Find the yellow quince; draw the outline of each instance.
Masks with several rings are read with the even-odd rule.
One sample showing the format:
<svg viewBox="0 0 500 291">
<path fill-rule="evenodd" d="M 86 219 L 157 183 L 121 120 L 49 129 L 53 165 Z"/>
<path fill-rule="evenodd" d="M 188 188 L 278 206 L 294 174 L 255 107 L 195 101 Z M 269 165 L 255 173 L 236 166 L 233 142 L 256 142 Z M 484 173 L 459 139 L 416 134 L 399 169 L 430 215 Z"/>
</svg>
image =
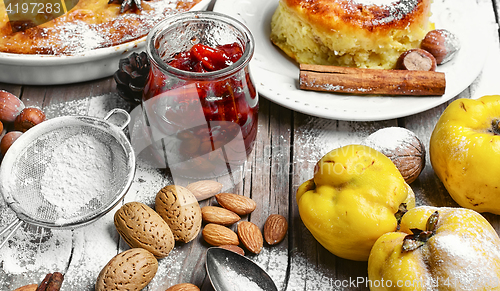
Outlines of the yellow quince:
<svg viewBox="0 0 500 291">
<path fill-rule="evenodd" d="M 316 165 L 313 178 L 305 182 L 298 188 L 296 196 L 300 216 L 304 224 L 319 243 L 332 253 L 340 257 L 352 260 L 367 261 L 371 249 L 376 240 L 385 233 L 396 231 L 398 224 L 398 220 L 404 211 L 415 206 L 415 198 L 412 190 L 391 160 L 382 153 L 364 145 L 349 145 L 331 151 L 320 159 Z"/>
<path fill-rule="evenodd" d="M 442 208 L 426 206 L 421 206 L 409 210 L 403 217 L 401 221 L 401 232 L 393 232 L 382 235 L 376 242 L 372 248 L 368 262 L 368 279 L 366 283 L 371 291 L 400 290 L 416 291 L 425 290 L 500 290 L 500 240 L 496 232 L 486 219 L 474 210 L 462 208 Z"/>
<path fill-rule="evenodd" d="M 430 139 L 430 159 L 435 172 L 451 196 L 460 206 L 482 212 L 489 212 L 500 215 L 500 96 L 496 95 L 482 97 L 476 100 L 468 99 L 459 99 L 452 102 L 445 110 L 436 124 Z"/>
</svg>

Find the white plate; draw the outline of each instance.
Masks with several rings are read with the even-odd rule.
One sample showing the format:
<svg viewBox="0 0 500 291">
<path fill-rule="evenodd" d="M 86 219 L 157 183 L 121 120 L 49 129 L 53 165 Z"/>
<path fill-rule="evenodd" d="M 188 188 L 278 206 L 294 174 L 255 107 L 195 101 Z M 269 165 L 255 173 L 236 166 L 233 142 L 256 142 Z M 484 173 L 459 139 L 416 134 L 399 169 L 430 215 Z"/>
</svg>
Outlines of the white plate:
<svg viewBox="0 0 500 291">
<path fill-rule="evenodd" d="M 79 54 L 68 56 L 32 55 L 4 53 L 0 53 L 0 82 L 27 85 L 51 85 L 64 84 L 87 81 L 111 76 L 118 68 L 119 60 L 134 52 L 144 51 L 146 36 L 136 40 L 112 47 L 97 49 Z M 190 10 L 206 10 L 211 0 L 202 0 Z"/>
<path fill-rule="evenodd" d="M 438 67 L 438 71 L 445 72 L 447 87 L 444 95 L 435 97 L 414 97 L 364 96 L 344 95 L 331 93 L 308 91 L 298 89 L 299 66 L 273 45 L 269 39 L 271 18 L 278 4 L 278 0 L 217 0 L 213 10 L 235 17 L 248 26 L 254 36 L 256 44 L 255 53 L 250 65 L 254 78 L 257 83 L 260 94 L 274 102 L 290 109 L 314 116 L 333 119 L 359 121 L 371 121 L 397 118 L 421 112 L 439 105 L 458 95 L 474 81 L 481 71 L 487 54 L 485 50 L 485 40 L 488 36 L 485 23 L 479 14 L 477 6 L 474 0 L 461 0 L 459 6 L 456 0 L 434 0 L 431 9 L 433 13 L 431 20 L 436 24 L 436 28 L 444 28 L 457 35 L 461 43 L 461 48 L 452 61 Z"/>
</svg>

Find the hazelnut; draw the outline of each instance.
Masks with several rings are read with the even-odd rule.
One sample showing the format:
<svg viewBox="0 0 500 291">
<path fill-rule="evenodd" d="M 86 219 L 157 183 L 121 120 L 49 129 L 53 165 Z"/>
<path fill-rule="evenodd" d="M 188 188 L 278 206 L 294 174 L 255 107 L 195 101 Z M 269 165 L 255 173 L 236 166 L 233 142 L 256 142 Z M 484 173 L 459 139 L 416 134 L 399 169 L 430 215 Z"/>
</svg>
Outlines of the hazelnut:
<svg viewBox="0 0 500 291">
<path fill-rule="evenodd" d="M 25 107 L 16 118 L 14 122 L 14 130 L 25 132 L 32 127 L 42 122 L 46 119 L 45 113 L 40 109 L 35 107 Z"/>
<path fill-rule="evenodd" d="M 2 122 L 0 120 L 0 141 L 7 132 L 7 130 L 4 126 Z"/>
<path fill-rule="evenodd" d="M 19 114 L 25 107 L 22 101 L 17 97 L 9 92 L 0 89 L 0 121 L 5 123 L 9 123 L 14 122 L 15 119 Z"/>
<path fill-rule="evenodd" d="M 11 146 L 23 133 L 19 131 L 11 131 L 7 133 L 6 133 L 0 142 L 0 154 L 4 157 L 6 153 Z"/>
<path fill-rule="evenodd" d="M 412 131 L 399 127 L 387 127 L 379 130 L 373 133 L 362 142 L 365 145 L 377 150 L 387 156 L 396 166 L 402 175 L 405 181 L 409 184 L 416 180 L 425 166 L 425 157 L 426 153 L 424 145 Z"/>
<path fill-rule="evenodd" d="M 460 43 L 457 37 L 452 33 L 444 29 L 437 29 L 428 32 L 424 38 L 421 43 L 421 48 L 431 53 L 435 58 L 438 65 L 443 64 L 451 60 L 454 56 L 460 49 Z"/>
<path fill-rule="evenodd" d="M 437 63 L 435 58 L 432 54 L 425 50 L 416 48 L 417 49 L 411 49 L 401 54 L 397 62 L 396 67 L 397 69 L 406 70 L 433 71 L 436 71 Z"/>
</svg>

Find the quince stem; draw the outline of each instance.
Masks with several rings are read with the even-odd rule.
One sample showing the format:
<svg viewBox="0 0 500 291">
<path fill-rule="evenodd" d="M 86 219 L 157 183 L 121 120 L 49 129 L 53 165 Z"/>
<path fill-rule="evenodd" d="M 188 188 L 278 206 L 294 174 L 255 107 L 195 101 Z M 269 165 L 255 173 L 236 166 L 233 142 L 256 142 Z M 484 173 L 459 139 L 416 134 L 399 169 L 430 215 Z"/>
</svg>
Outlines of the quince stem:
<svg viewBox="0 0 500 291">
<path fill-rule="evenodd" d="M 500 119 L 493 119 L 492 122 L 492 128 L 491 130 L 494 135 L 500 135 Z"/>
<path fill-rule="evenodd" d="M 405 213 L 409 211 L 407 209 L 407 204 L 405 203 L 401 203 L 398 208 L 398 211 L 394 214 L 396 219 L 397 219 L 397 230 L 401 229 L 400 228 L 400 226 L 401 220 Z"/>
<path fill-rule="evenodd" d="M 403 239 L 403 243 L 402 248 L 403 252 L 412 251 L 424 245 L 435 233 L 437 225 L 439 218 L 439 214 L 437 210 L 428 218 L 426 225 L 426 230 L 415 229 L 411 229 L 412 233 L 408 235 Z"/>
</svg>

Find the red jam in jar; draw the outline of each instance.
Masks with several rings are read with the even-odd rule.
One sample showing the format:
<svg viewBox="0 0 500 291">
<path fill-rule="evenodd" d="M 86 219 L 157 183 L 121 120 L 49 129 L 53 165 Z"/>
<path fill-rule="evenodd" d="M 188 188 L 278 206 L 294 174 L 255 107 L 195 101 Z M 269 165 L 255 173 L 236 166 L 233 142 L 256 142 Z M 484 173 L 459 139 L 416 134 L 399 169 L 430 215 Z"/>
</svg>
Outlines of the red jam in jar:
<svg viewBox="0 0 500 291">
<path fill-rule="evenodd" d="M 239 59 L 240 59 L 243 53 L 242 48 L 236 43 L 221 45 L 215 48 L 198 43 L 198 44 L 193 45 L 189 51 L 182 52 L 176 55 L 169 63 L 170 66 L 186 71 L 204 73 L 202 72 L 216 71 L 227 67 L 235 63 Z"/>
<path fill-rule="evenodd" d="M 249 71 L 248 63 L 253 53 L 253 39 L 246 34 L 237 35 L 242 28 L 238 26 L 240 30 L 234 29 L 228 31 L 236 35 L 234 41 L 223 43 L 209 43 L 200 35 L 186 37 L 172 36 L 168 28 L 165 35 L 157 35 L 157 41 L 148 42 L 148 54 L 151 60 L 151 69 L 143 97 L 143 110 L 151 128 L 153 142 L 161 142 L 161 150 L 165 151 L 168 165 L 171 170 L 186 176 L 216 176 L 226 171 L 233 165 L 242 165 L 246 160 L 247 156 L 251 153 L 257 132 L 258 96 Z M 189 21 L 173 23 L 179 25 L 188 25 Z M 209 21 L 219 21 L 221 15 L 215 14 L 216 18 Z M 201 21 L 204 17 L 197 17 L 194 22 Z M 173 44 L 173 39 L 183 44 Z M 170 36 L 169 41 L 165 41 L 166 35 Z M 169 48 L 162 52 L 163 45 Z M 178 49 L 173 51 L 172 46 Z M 175 29 L 174 34 L 179 30 Z"/>
</svg>

